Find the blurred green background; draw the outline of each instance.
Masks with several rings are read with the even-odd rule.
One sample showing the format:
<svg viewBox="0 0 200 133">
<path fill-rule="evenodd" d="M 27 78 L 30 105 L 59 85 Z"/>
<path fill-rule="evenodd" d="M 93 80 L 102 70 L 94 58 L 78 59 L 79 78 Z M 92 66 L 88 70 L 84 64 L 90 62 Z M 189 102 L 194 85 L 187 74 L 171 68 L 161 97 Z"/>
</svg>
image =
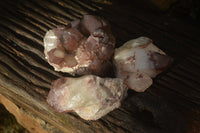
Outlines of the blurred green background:
<svg viewBox="0 0 200 133">
<path fill-rule="evenodd" d="M 28 131 L 19 124 L 17 122 L 14 116 L 8 112 L 2 104 L 0 104 L 0 133 L 29 133 Z"/>
</svg>

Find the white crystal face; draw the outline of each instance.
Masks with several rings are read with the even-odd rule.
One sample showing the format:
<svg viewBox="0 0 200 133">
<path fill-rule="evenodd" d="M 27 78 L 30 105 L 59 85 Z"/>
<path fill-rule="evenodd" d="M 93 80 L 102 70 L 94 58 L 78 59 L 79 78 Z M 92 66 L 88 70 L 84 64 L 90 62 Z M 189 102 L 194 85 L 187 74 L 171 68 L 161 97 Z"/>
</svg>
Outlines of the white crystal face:
<svg viewBox="0 0 200 133">
<path fill-rule="evenodd" d="M 57 37 L 52 30 L 51 30 L 47 31 L 47 32 L 44 38 L 44 46 L 47 52 L 48 52 L 53 49 L 57 47 L 56 43 L 57 45 Z"/>
<path fill-rule="evenodd" d="M 144 92 L 153 82 L 151 78 L 147 75 L 143 73 L 130 73 L 127 75 L 129 75 L 124 81 L 128 87 L 136 91 L 137 92 Z"/>
<path fill-rule="evenodd" d="M 149 51 L 158 52 L 158 53 L 166 55 L 163 51 L 153 44 L 151 39 L 147 37 L 142 37 L 144 36 L 140 37 L 139 37 L 135 39 L 130 40 L 124 43 L 123 46 L 119 47 L 120 48 L 115 49 L 115 53 L 117 53 L 116 55 L 120 54 L 118 52 L 123 53 L 126 51 L 122 52 L 124 50 L 128 51 L 126 50 L 133 48 L 141 47 L 147 51 Z"/>
<path fill-rule="evenodd" d="M 79 78 L 62 78 L 55 81 L 54 81 L 51 89 L 48 96 L 47 101 L 54 109 L 60 112 L 64 112 L 73 110 L 74 111 L 81 117 L 84 119 L 89 120 L 95 120 L 100 118 L 108 113 L 114 109 L 119 107 L 123 98 L 126 96 L 127 90 L 123 83 L 123 80 L 116 78 L 101 78 L 97 76 L 91 75 L 87 75 Z"/>
<path fill-rule="evenodd" d="M 130 40 L 123 44 L 123 47 L 120 48 L 123 48 L 125 47 L 129 48 L 133 48 L 144 45 L 152 43 L 152 40 L 146 37 L 142 37 L 144 36 L 140 37 L 136 38 L 138 39 L 134 39 Z"/>
</svg>

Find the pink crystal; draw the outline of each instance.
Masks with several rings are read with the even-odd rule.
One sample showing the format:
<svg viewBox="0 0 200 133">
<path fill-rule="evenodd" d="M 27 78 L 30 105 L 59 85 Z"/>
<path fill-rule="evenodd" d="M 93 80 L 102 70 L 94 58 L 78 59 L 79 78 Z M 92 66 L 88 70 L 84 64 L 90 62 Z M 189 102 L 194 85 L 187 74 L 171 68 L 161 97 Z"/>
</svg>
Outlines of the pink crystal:
<svg viewBox="0 0 200 133">
<path fill-rule="evenodd" d="M 152 83 L 152 79 L 150 78 L 153 78 L 167 68 L 172 62 L 172 58 L 168 56 L 161 50 L 152 43 L 152 40 L 146 37 L 141 37 L 134 39 L 127 42 L 122 46 L 119 48 L 115 50 L 114 61 L 117 70 L 116 74 L 118 78 L 120 78 L 124 79 L 125 84 L 131 89 L 132 89 L 138 92 L 142 92 L 146 90 Z"/>
</svg>

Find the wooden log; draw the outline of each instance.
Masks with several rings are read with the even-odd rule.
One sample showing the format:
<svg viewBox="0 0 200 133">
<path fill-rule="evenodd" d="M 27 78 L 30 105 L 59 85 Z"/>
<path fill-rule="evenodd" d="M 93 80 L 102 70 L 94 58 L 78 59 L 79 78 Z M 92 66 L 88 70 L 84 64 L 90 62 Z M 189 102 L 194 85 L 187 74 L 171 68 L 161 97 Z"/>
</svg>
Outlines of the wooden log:
<svg viewBox="0 0 200 133">
<path fill-rule="evenodd" d="M 145 2 L 142 6 L 136 2 L 127 0 L 123 1 L 113 1 L 112 4 L 95 0 L 85 0 L 84 2 L 80 0 L 63 1 L 49 0 L 30 0 L 28 1 L 19 0 L 15 1 L 6 1 L 0 2 L 0 83 L 0 93 L 17 105 L 36 115 L 45 121 L 53 125 L 63 132 L 110 132 L 161 133 L 180 133 L 187 132 L 191 133 L 200 132 L 199 127 L 200 92 L 199 84 L 200 73 L 199 66 L 200 61 L 199 54 L 200 46 L 199 29 L 199 25 L 189 20 L 186 21 L 165 15 L 164 16 L 147 8 Z M 156 45 L 175 59 L 174 64 L 165 72 L 154 79 L 154 83 L 145 93 L 136 93 L 130 90 L 128 96 L 125 100 L 120 108 L 113 111 L 97 121 L 87 121 L 82 119 L 74 113 L 68 113 L 64 114 L 56 112 L 49 107 L 46 102 L 46 98 L 52 81 L 60 77 L 70 75 L 54 71 L 52 67 L 46 62 L 43 52 L 43 38 L 46 31 L 58 25 L 66 25 L 72 20 L 80 18 L 84 14 L 93 14 L 101 16 L 108 20 L 112 26 L 113 34 L 115 35 L 118 47 L 128 40 L 142 35 L 147 36 L 153 39 Z"/>
</svg>

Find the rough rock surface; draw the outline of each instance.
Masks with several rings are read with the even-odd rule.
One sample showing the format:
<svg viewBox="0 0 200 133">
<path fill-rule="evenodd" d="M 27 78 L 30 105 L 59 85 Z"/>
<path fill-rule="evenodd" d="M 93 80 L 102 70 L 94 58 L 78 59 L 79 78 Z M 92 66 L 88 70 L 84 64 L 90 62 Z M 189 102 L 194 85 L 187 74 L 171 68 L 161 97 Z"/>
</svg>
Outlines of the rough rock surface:
<svg viewBox="0 0 200 133">
<path fill-rule="evenodd" d="M 75 111 L 78 115 L 84 119 L 89 120 L 95 120 L 100 118 L 121 105 L 121 101 L 124 99 L 127 94 L 127 89 L 124 85 L 122 80 L 118 78 L 101 78 L 97 76 L 91 75 L 86 75 L 79 78 L 69 78 L 67 77 L 58 79 L 53 82 L 52 87 L 49 93 L 47 100 L 48 104 L 53 107 L 56 111 L 61 112 Z"/>
</svg>

